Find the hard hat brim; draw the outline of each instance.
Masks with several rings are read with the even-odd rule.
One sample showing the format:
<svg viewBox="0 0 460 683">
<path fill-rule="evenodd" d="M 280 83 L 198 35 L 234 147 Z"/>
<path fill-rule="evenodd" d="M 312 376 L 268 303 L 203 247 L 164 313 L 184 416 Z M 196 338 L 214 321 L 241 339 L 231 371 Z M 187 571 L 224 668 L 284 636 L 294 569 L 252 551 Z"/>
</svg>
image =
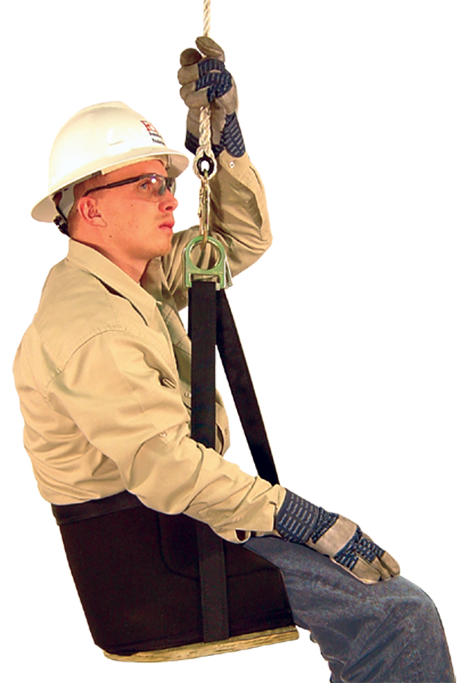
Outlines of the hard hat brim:
<svg viewBox="0 0 460 683">
<path fill-rule="evenodd" d="M 177 177 L 186 169 L 189 164 L 189 159 L 185 154 L 165 147 L 153 152 L 151 147 L 146 147 L 143 149 L 136 150 L 136 156 L 132 157 L 132 150 L 111 159 L 109 164 L 104 168 L 97 170 L 98 173 L 106 174 L 116 169 L 160 156 L 168 156 L 170 161 L 168 169 L 168 176 L 173 177 Z M 56 193 L 71 185 L 75 185 L 90 177 L 95 173 L 83 173 L 80 177 L 73 177 L 70 182 L 66 182 L 64 178 L 56 188 L 34 206 L 31 212 L 32 217 L 39 222 L 45 222 L 52 223 L 57 214 L 56 208 L 53 198 Z"/>
</svg>

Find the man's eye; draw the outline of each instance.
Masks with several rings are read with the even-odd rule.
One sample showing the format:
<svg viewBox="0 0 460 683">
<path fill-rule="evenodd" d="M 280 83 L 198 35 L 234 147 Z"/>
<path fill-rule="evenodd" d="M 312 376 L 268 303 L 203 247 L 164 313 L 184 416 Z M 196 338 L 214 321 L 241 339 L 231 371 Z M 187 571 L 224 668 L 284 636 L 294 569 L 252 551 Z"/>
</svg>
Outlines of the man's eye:
<svg viewBox="0 0 460 683">
<path fill-rule="evenodd" d="M 152 186 L 152 182 L 149 180 L 143 180 L 145 181 L 141 182 L 139 186 L 141 190 L 147 190 L 151 188 Z"/>
</svg>

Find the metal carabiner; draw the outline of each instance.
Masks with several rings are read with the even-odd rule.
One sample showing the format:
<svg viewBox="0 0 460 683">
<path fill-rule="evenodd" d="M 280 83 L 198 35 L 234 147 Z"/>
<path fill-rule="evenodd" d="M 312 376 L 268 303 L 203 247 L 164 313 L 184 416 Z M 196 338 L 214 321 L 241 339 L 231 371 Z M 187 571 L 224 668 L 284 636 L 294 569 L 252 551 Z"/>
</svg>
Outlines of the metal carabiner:
<svg viewBox="0 0 460 683">
<path fill-rule="evenodd" d="M 204 251 L 209 236 L 210 228 L 210 192 L 209 183 L 206 176 L 201 180 L 201 184 L 199 194 L 199 208 L 198 213 L 200 224 L 200 236 L 203 238 L 201 246 L 201 250 Z"/>
</svg>

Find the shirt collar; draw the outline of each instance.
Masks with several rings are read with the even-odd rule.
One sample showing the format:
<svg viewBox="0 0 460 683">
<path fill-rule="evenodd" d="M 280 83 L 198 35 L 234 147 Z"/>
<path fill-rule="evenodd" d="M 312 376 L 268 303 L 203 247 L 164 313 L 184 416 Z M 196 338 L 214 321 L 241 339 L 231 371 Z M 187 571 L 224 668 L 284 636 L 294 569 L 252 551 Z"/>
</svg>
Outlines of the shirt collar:
<svg viewBox="0 0 460 683">
<path fill-rule="evenodd" d="M 92 247 L 70 239 L 67 260 L 75 264 L 80 268 L 89 272 L 107 285 L 119 294 L 131 302 L 134 306 L 149 324 L 155 312 L 157 302 L 153 297 L 116 265 Z"/>
</svg>

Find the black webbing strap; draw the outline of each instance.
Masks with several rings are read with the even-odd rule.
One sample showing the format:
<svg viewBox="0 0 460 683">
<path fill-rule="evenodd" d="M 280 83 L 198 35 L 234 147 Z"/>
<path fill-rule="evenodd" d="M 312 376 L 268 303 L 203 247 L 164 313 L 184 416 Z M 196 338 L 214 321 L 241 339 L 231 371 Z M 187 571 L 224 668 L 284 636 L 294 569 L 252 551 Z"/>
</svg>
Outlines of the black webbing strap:
<svg viewBox="0 0 460 683">
<path fill-rule="evenodd" d="M 196 280 L 189 290 L 189 333 L 192 343 L 192 404 L 191 435 L 193 439 L 209 448 L 215 448 L 215 357 L 216 335 L 216 286 L 214 282 Z M 197 530 L 200 573 L 201 597 L 204 642 L 229 639 L 229 631 L 225 560 L 222 540 L 207 526 L 199 524 Z"/>
<path fill-rule="evenodd" d="M 214 282 L 196 280 L 189 290 L 189 334 L 192 344 L 191 372 L 192 376 L 192 409 L 191 426 L 192 438 L 211 448 L 215 448 L 215 357 L 216 335 L 216 287 Z"/>
<path fill-rule="evenodd" d="M 259 476 L 274 485 L 279 483 L 277 472 L 256 395 L 237 330 L 226 295 L 225 290 L 221 289 L 217 294 L 217 344 L 225 372 L 250 450 Z"/>
</svg>

